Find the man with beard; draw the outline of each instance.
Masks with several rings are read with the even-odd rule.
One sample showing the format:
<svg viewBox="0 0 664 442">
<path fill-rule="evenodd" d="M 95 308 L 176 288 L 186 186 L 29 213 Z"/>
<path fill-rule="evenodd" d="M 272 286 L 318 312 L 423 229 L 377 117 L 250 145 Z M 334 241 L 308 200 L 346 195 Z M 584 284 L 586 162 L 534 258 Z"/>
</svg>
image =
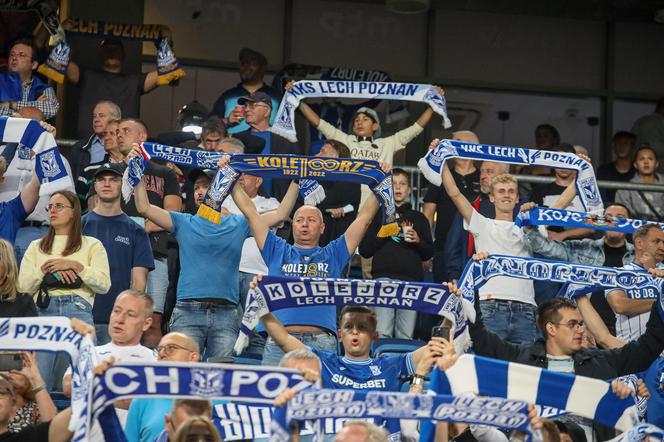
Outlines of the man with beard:
<svg viewBox="0 0 664 442">
<path fill-rule="evenodd" d="M 110 342 L 108 326 L 112 308 L 119 293 L 130 288 L 141 292 L 145 290 L 148 271 L 154 268 L 154 261 L 147 232 L 121 210 L 121 194 L 123 165 L 106 163 L 96 171 L 94 178 L 94 186 L 97 198 L 97 202 L 93 210 L 82 218 L 83 234 L 99 239 L 107 251 L 111 272 L 111 288 L 105 296 L 96 296 L 93 308 L 93 317 L 95 325 L 98 345 L 103 345 Z"/>
</svg>

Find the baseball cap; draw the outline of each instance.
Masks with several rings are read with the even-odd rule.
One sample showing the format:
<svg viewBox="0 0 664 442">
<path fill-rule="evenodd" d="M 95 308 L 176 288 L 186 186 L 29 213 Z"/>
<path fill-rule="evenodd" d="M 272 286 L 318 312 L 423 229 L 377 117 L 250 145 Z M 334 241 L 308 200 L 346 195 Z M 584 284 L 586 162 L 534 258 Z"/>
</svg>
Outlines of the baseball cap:
<svg viewBox="0 0 664 442">
<path fill-rule="evenodd" d="M 367 115 L 379 126 L 375 133 L 374 134 L 375 137 L 379 137 L 381 132 L 380 121 L 380 119 L 377 113 L 374 109 L 367 107 L 361 107 L 355 112 L 354 119 L 359 113 L 363 113 Z"/>
<path fill-rule="evenodd" d="M 216 173 L 216 171 L 211 169 L 194 169 L 188 174 L 188 179 L 191 183 L 195 183 L 195 182 L 201 175 L 205 175 L 206 176 L 211 180 L 213 180 Z"/>
<path fill-rule="evenodd" d="M 106 173 L 116 175 L 122 177 L 124 172 L 124 168 L 122 163 L 105 163 L 97 169 L 94 174 L 95 180 L 99 176 Z"/>
<path fill-rule="evenodd" d="M 272 99 L 267 93 L 258 91 L 259 92 L 255 92 L 247 97 L 242 97 L 238 99 L 238 104 L 243 105 L 247 102 L 258 102 L 263 103 L 267 105 L 272 109 Z"/>
</svg>

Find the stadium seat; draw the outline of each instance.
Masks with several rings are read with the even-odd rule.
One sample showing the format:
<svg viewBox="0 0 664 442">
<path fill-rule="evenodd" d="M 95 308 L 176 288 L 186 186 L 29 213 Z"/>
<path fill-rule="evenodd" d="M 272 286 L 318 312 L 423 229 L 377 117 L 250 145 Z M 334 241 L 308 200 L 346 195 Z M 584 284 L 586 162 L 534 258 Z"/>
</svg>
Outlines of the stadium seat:
<svg viewBox="0 0 664 442">
<path fill-rule="evenodd" d="M 251 365 L 261 365 L 262 358 L 262 354 L 250 353 L 243 353 L 239 355 L 234 357 L 234 363 L 238 364 Z"/>
<path fill-rule="evenodd" d="M 411 339 L 381 338 L 374 344 L 373 349 L 374 357 L 378 357 L 384 354 L 399 354 L 414 351 L 427 344 L 423 341 Z"/>
</svg>

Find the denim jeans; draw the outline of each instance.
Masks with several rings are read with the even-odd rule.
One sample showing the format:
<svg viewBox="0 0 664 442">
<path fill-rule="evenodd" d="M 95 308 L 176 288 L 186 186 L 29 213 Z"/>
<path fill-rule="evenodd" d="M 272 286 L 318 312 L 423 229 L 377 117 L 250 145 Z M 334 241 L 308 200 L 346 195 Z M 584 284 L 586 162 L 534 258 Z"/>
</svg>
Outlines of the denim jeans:
<svg viewBox="0 0 664 442">
<path fill-rule="evenodd" d="M 296 338 L 306 346 L 329 352 L 337 353 L 337 337 L 324 332 L 307 332 L 305 333 L 290 333 L 290 335 Z M 280 361 L 284 354 L 284 353 L 274 341 L 271 337 L 268 337 L 265 346 L 263 354 L 262 365 L 267 366 L 278 366 Z"/>
<path fill-rule="evenodd" d="M 14 247 L 17 259 L 17 265 L 20 267 L 21 260 L 31 242 L 42 238 L 48 231 L 48 226 L 41 227 L 21 227 L 17 232 Z"/>
<path fill-rule="evenodd" d="M 530 345 L 538 338 L 538 332 L 536 326 L 536 307 L 532 305 L 513 301 L 501 301 L 493 300 L 491 301 L 480 301 L 480 307 L 485 327 L 505 341 L 519 345 L 526 344 Z"/>
<path fill-rule="evenodd" d="M 46 309 L 38 308 L 38 312 L 39 316 L 61 316 L 80 319 L 93 326 L 92 307 L 88 301 L 77 295 L 58 295 L 50 297 L 50 304 Z M 45 352 L 39 352 L 37 359 L 37 364 L 44 381 L 46 388 L 50 391 L 58 390 L 61 391 L 61 381 L 69 362 L 69 357 L 65 353 Z"/>
<path fill-rule="evenodd" d="M 152 296 L 154 303 L 154 311 L 157 313 L 163 313 L 169 283 L 167 258 L 155 257 L 154 260 L 154 264 L 155 268 L 148 273 L 146 291 L 148 293 Z"/>
<path fill-rule="evenodd" d="M 110 335 L 108 330 L 109 324 L 105 323 L 95 323 L 95 327 L 97 346 L 105 345 L 111 341 Z"/>
<path fill-rule="evenodd" d="M 255 274 L 239 271 L 239 278 L 240 302 L 238 308 L 240 319 L 242 316 L 246 305 L 247 295 L 251 282 L 256 275 Z M 262 355 L 266 340 L 265 337 L 254 330 L 249 334 L 249 345 L 243 352 L 259 355 Z"/>
<path fill-rule="evenodd" d="M 202 361 L 212 358 L 220 358 L 232 355 L 234 345 L 239 333 L 240 318 L 238 314 L 238 306 L 234 304 L 225 304 L 205 302 L 200 302 L 192 300 L 177 300 L 170 322 L 170 331 L 183 333 L 189 336 L 198 343 Z"/>
<path fill-rule="evenodd" d="M 403 310 L 381 307 L 374 307 L 377 318 L 377 331 L 380 338 L 389 338 L 412 339 L 417 317 L 417 311 Z"/>
</svg>

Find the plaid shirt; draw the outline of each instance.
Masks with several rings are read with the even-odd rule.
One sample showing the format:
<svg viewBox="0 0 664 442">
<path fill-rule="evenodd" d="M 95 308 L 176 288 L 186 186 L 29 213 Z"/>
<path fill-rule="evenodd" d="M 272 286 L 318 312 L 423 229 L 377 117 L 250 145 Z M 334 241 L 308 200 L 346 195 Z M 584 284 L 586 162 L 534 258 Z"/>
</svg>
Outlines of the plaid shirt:
<svg viewBox="0 0 664 442">
<path fill-rule="evenodd" d="M 15 103 L 15 104 L 12 110 L 9 106 L 0 106 L 0 115 L 7 115 L 11 116 L 18 110 L 28 107 L 34 107 L 38 109 L 43 113 L 46 120 L 54 118 L 59 108 L 59 104 L 54 89 L 50 87 L 45 88 L 42 95 L 39 100 L 28 101 L 28 98 L 32 81 L 31 81 L 22 85 L 22 100 Z"/>
</svg>

